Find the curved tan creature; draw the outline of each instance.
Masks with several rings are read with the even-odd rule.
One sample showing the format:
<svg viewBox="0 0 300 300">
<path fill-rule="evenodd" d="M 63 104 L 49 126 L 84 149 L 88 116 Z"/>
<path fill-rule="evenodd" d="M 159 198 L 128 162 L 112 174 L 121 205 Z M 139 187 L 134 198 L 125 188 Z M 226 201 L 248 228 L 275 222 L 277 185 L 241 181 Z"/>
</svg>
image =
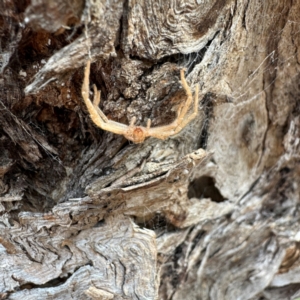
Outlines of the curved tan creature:
<svg viewBox="0 0 300 300">
<path fill-rule="evenodd" d="M 89 97 L 89 86 L 90 64 L 90 59 L 85 67 L 84 79 L 82 87 L 82 96 L 88 109 L 91 118 L 96 125 L 105 130 L 122 135 L 127 139 L 135 143 L 141 143 L 148 137 L 154 137 L 163 140 L 178 133 L 192 120 L 197 116 L 199 98 L 198 100 L 199 87 L 197 84 L 194 100 L 193 99 L 191 90 L 186 81 L 183 68 L 180 72 L 181 82 L 187 96 L 186 101 L 179 106 L 176 119 L 168 125 L 160 126 L 151 128 L 151 120 L 148 119 L 146 127 L 140 126 L 135 126 L 136 117 L 133 117 L 129 125 L 127 125 L 110 120 L 106 117 L 99 107 L 100 99 L 100 91 L 98 91 L 95 85 L 93 85 L 94 91 L 94 98 L 92 103 Z M 193 102 L 194 105 L 192 114 L 187 114 Z"/>
</svg>

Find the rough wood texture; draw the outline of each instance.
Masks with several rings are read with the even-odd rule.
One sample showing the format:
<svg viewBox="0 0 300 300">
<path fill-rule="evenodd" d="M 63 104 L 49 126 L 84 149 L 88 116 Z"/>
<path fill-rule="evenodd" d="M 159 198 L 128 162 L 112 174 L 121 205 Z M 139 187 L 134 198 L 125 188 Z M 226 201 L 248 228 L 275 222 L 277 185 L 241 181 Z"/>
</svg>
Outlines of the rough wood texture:
<svg viewBox="0 0 300 300">
<path fill-rule="evenodd" d="M 300 227 L 299 223 L 300 127 L 299 107 L 300 83 L 300 2 L 286 0 L 220 1 L 180 0 L 156 1 L 115 0 L 77 1 L 40 0 L 24 1 L 8 0 L 0 2 L 0 299 L 231 299 L 297 299 L 300 295 Z M 140 145 L 131 144 L 122 137 L 96 128 L 90 119 L 81 96 L 83 68 L 89 58 L 93 61 L 90 80 L 102 93 L 101 108 L 110 119 L 126 124 L 134 115 L 143 126 L 150 117 L 154 126 L 169 124 L 175 118 L 176 110 L 186 95 L 179 81 L 179 70 L 185 66 L 188 84 L 193 88 L 200 84 L 200 104 L 198 117 L 177 135 L 164 141 L 150 138 Z"/>
</svg>

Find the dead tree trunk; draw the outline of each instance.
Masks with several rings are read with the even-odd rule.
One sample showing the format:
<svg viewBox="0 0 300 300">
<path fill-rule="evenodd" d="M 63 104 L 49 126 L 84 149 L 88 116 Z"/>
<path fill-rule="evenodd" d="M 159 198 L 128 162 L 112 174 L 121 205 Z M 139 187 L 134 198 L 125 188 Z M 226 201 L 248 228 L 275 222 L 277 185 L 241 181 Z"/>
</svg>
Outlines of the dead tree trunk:
<svg viewBox="0 0 300 300">
<path fill-rule="evenodd" d="M 300 119 L 299 115 L 300 79 L 300 2 L 288 0 L 253 0 L 231 1 L 175 0 L 159 1 L 133 0 L 89 1 L 35 0 L 27 1 L 1 0 L 0 89 L 0 299 L 217 299 L 295 299 L 300 296 L 300 226 L 299 222 L 300 168 Z M 176 111 L 187 99 L 179 79 L 179 71 L 185 67 L 187 82 L 194 93 L 196 85 L 200 86 L 198 116 L 176 135 L 164 140 L 149 138 L 142 144 L 133 144 L 123 137 L 96 127 L 91 120 L 81 96 L 83 67 L 90 58 L 92 62 L 90 81 L 102 92 L 100 107 L 108 119 L 124 124 L 137 117 L 137 125 L 146 126 L 148 118 L 152 120 L 152 128 L 167 125 L 176 118 Z"/>
</svg>

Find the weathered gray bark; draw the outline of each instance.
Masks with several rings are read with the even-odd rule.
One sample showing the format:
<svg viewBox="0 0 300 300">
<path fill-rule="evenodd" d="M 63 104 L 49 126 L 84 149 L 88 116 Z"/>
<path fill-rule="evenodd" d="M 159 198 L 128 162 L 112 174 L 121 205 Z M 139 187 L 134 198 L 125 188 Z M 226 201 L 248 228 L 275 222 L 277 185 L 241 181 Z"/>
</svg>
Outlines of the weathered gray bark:
<svg viewBox="0 0 300 300">
<path fill-rule="evenodd" d="M 1 1 L 0 88 L 0 299 L 295 299 L 300 296 L 300 226 L 299 222 L 300 126 L 299 108 L 300 86 L 300 1 L 277 0 L 209 1 L 183 0 L 153 1 L 116 0 L 76 1 L 45 0 L 19 1 Z M 143 126 L 150 117 L 154 126 L 166 125 L 174 119 L 176 108 L 186 98 L 179 80 L 179 69 L 186 68 L 187 81 L 194 91 L 195 84 L 200 84 L 200 104 L 198 117 L 177 135 L 164 141 L 150 138 L 140 145 L 130 144 L 123 138 L 95 127 L 89 117 L 81 97 L 83 67 L 89 58 L 93 61 L 91 80 L 102 93 L 101 108 L 110 119 L 126 124 L 134 115 Z"/>
</svg>

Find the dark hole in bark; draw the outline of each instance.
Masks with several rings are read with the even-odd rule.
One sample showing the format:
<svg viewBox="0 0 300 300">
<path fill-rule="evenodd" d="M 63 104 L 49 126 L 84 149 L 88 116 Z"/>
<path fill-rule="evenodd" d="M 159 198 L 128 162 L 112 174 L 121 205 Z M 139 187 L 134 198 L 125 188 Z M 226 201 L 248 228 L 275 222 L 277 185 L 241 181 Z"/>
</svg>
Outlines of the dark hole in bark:
<svg viewBox="0 0 300 300">
<path fill-rule="evenodd" d="M 224 198 L 216 187 L 215 182 L 213 178 L 208 176 L 202 176 L 204 177 L 197 178 L 192 181 L 189 186 L 188 195 L 189 198 L 194 198 L 192 197 L 199 198 L 209 198 L 213 201 L 217 202 L 221 202 L 225 200 Z"/>
</svg>

